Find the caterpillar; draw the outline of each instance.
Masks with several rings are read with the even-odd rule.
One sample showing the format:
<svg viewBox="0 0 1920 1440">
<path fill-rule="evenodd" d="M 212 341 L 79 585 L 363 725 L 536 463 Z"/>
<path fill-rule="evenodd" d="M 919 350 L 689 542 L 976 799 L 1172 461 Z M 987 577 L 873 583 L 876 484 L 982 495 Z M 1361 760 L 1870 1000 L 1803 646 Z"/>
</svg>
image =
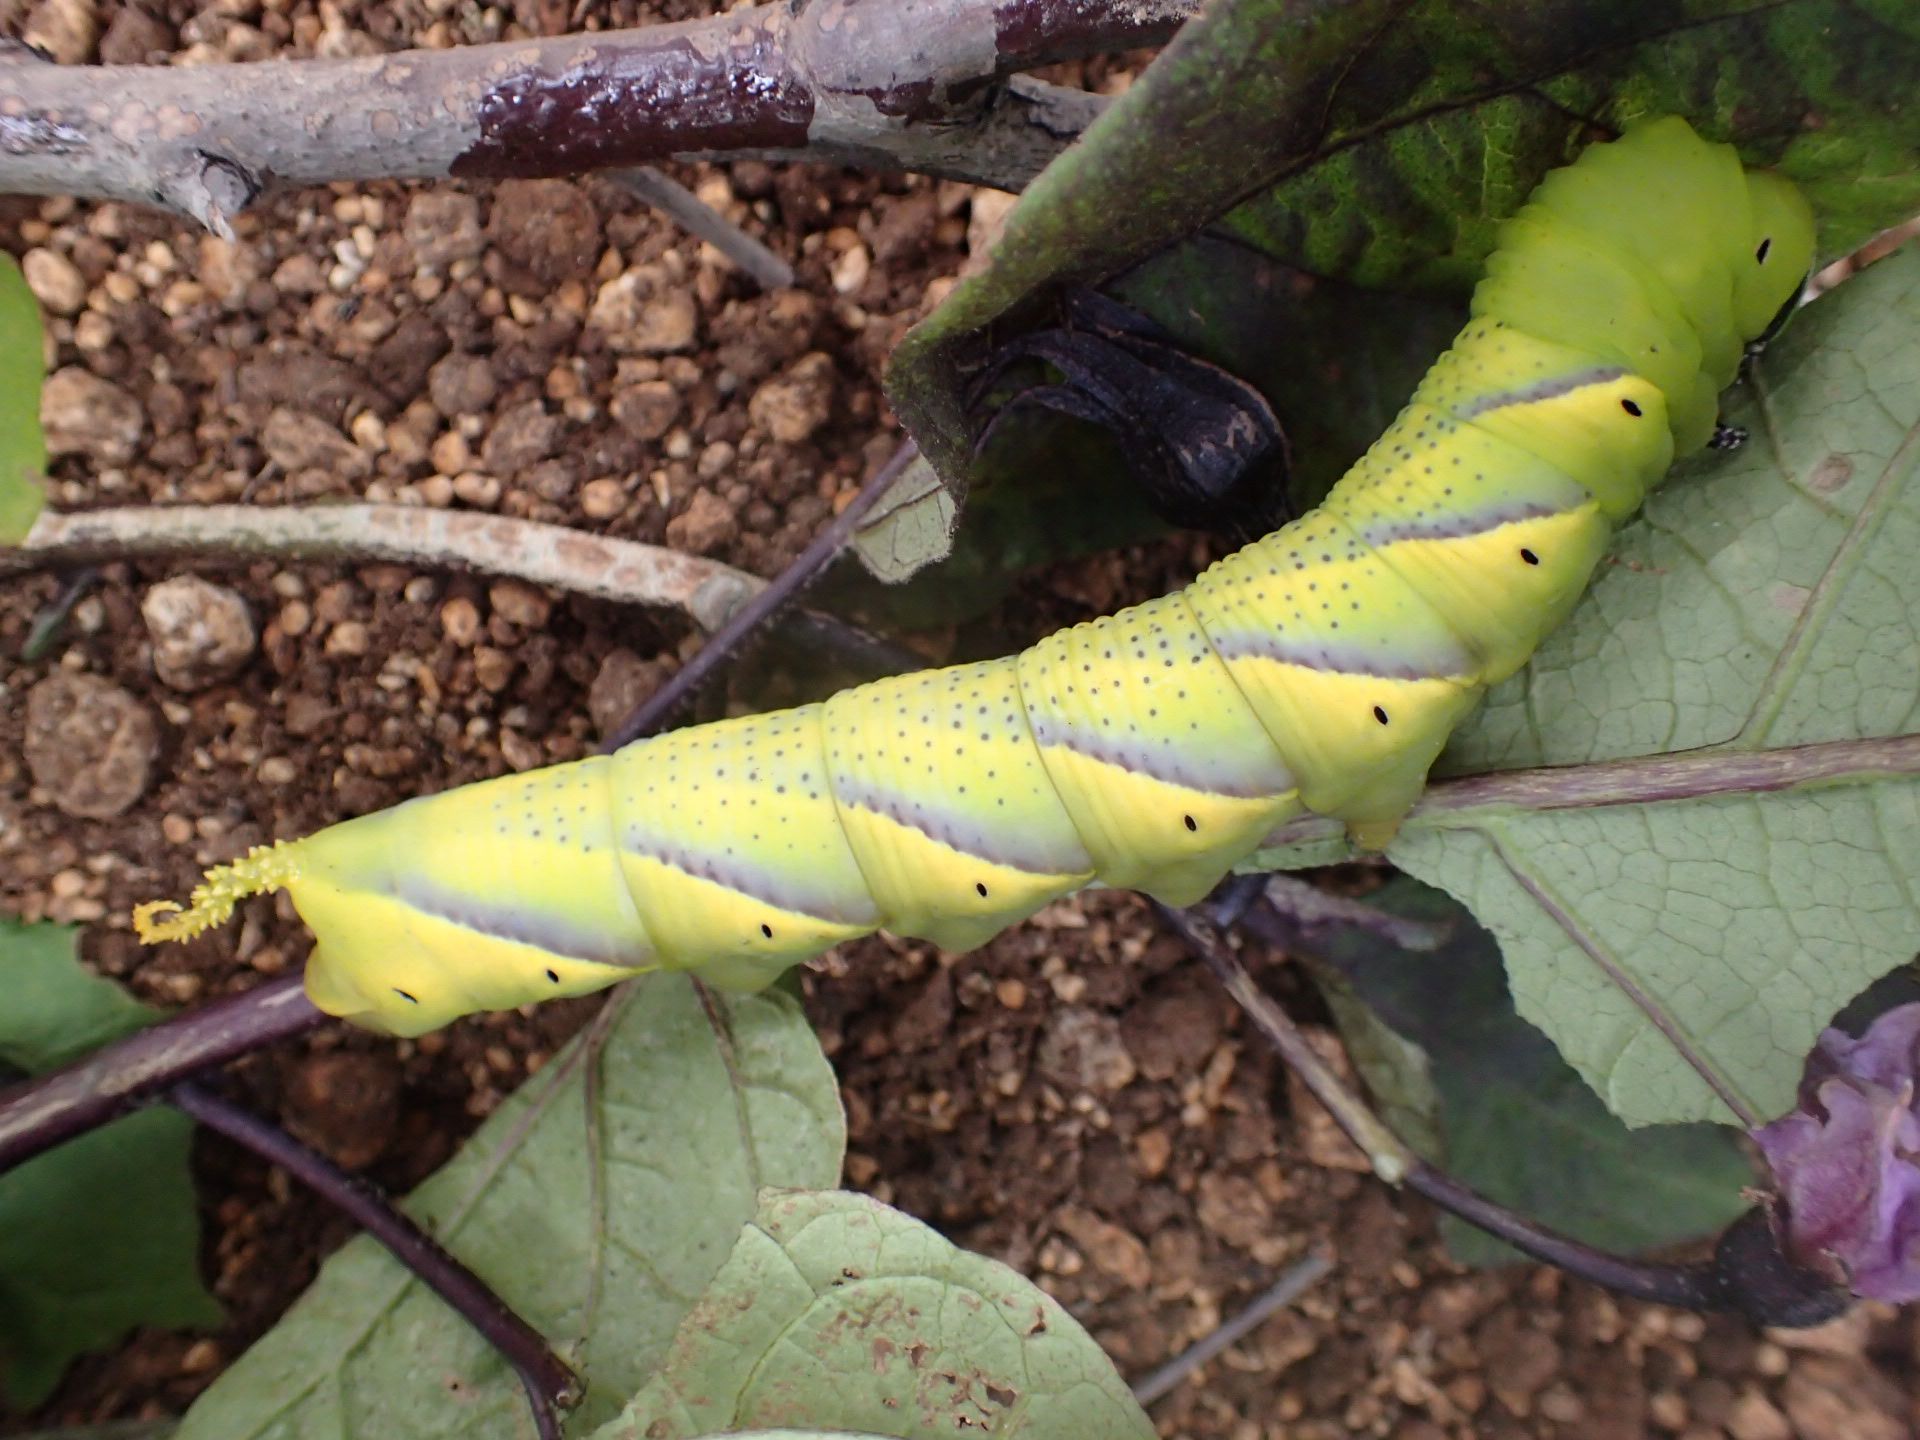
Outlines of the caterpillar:
<svg viewBox="0 0 1920 1440">
<path fill-rule="evenodd" d="M 211 869 L 186 908 L 155 901 L 136 910 L 135 927 L 148 943 L 188 937 L 227 919 L 240 897 L 284 888 L 318 940 L 305 981 L 318 1008 L 400 1036 L 423 1033 L 466 1013 L 591 991 L 648 968 L 692 968 L 723 988 L 758 988 L 800 959 L 879 927 L 965 951 L 1062 894 L 1096 881 L 1194 903 L 1278 824 L 1305 809 L 1344 821 L 1359 845 L 1384 846 L 1452 730 L 1490 685 L 1513 673 L 1580 596 L 1613 531 L 1672 464 L 1714 436 L 1720 391 L 1796 300 L 1814 255 L 1813 216 L 1798 191 L 1671 118 L 1640 124 L 1549 175 L 1500 233 L 1464 328 L 1390 427 L 1314 510 L 1211 566 L 1185 589 L 1053 635 L 1016 656 L 885 679 L 797 709 L 741 717 L 639 741 L 615 753 L 475 784 L 356 818 Z"/>
</svg>

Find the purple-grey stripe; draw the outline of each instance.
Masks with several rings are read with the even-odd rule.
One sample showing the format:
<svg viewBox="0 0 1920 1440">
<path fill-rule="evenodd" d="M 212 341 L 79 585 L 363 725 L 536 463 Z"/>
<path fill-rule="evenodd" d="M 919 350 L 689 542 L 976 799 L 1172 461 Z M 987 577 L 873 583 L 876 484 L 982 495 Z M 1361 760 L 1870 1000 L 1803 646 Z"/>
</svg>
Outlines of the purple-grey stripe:
<svg viewBox="0 0 1920 1440">
<path fill-rule="evenodd" d="M 529 910 L 504 900 L 495 900 L 447 891 L 418 876 L 397 875 L 389 891 L 394 899 L 423 914 L 493 938 L 530 945 L 564 959 L 623 968 L 645 965 L 652 957 L 651 947 L 638 937 L 612 935 L 580 926 L 563 916 Z M 620 884 L 618 873 L 609 873 L 609 882 Z"/>
<path fill-rule="evenodd" d="M 1476 416 L 1496 410 L 1550 399 L 1598 384 L 1604 384 L 1624 377 L 1630 373 L 1624 366 L 1595 366 L 1566 375 L 1542 378 L 1527 385 L 1489 393 L 1455 407 L 1453 413 L 1462 420 L 1470 420 Z"/>
<path fill-rule="evenodd" d="M 833 788 L 840 803 L 886 817 L 956 851 L 999 865 L 1041 876 L 1092 875 L 1093 862 L 1076 840 L 1073 855 L 1046 843 L 1046 837 L 1023 831 L 1016 823 L 993 824 L 944 807 L 936 800 L 906 797 L 871 782 L 836 775 Z"/>
<path fill-rule="evenodd" d="M 1447 515 L 1389 520 L 1376 520 L 1359 527 L 1358 532 L 1368 545 L 1376 547 L 1409 540 L 1450 540 L 1479 535 L 1512 523 L 1549 517 L 1562 512 L 1562 507 L 1531 501 L 1509 501 L 1503 503 Z"/>
<path fill-rule="evenodd" d="M 1295 780 L 1275 753 L 1235 755 L 1201 748 L 1184 748 L 1172 742 L 1137 740 L 1130 743 L 1101 736 L 1076 727 L 1058 715 L 1036 714 L 1031 720 L 1035 740 L 1042 746 L 1066 749 L 1106 765 L 1198 792 L 1235 798 L 1254 799 L 1280 796 L 1296 788 Z"/>
<path fill-rule="evenodd" d="M 627 853 L 645 856 L 690 876 L 712 882 L 773 907 L 833 925 L 877 925 L 881 918 L 864 887 L 851 894 L 844 889 L 808 883 L 810 877 L 779 874 L 738 855 L 716 854 L 693 845 L 648 833 L 640 822 L 628 822 L 621 827 L 621 847 Z"/>
<path fill-rule="evenodd" d="M 1410 648 L 1401 654 L 1386 654 L 1369 648 L 1283 634 L 1238 632 L 1214 636 L 1215 647 L 1223 659 L 1262 658 L 1317 671 L 1371 676 L 1394 680 L 1453 679 L 1471 683 L 1477 667 L 1465 648 L 1449 647 L 1444 651 Z"/>
</svg>

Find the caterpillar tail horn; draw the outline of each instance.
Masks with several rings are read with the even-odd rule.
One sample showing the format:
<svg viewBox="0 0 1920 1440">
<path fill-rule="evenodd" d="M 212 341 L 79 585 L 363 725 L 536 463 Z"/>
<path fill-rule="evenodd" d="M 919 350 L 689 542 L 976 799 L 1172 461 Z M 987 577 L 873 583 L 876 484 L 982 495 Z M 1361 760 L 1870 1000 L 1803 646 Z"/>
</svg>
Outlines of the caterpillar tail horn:
<svg viewBox="0 0 1920 1440">
<path fill-rule="evenodd" d="M 151 901 L 135 908 L 132 918 L 135 933 L 145 945 L 188 940 L 227 922 L 237 902 L 254 895 L 271 893 L 285 888 L 298 873 L 290 844 L 276 841 L 273 845 L 256 846 L 240 859 L 207 870 L 201 883 L 191 893 L 187 907 L 168 900 Z"/>
</svg>

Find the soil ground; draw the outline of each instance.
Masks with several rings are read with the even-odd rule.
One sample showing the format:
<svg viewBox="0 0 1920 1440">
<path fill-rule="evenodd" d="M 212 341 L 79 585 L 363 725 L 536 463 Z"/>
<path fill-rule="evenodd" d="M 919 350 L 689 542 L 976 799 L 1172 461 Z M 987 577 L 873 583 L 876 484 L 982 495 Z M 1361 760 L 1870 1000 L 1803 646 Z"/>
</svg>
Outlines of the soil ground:
<svg viewBox="0 0 1920 1440">
<path fill-rule="evenodd" d="M 489 510 L 696 550 L 766 575 L 790 558 L 896 443 L 878 383 L 887 352 L 967 256 L 975 196 L 957 185 L 748 164 L 675 173 L 796 266 L 796 287 L 769 295 L 609 183 L 363 186 L 281 195 L 242 218 L 231 246 L 130 206 L 0 201 L 0 245 L 31 262 L 53 312 L 58 419 L 74 448 L 55 465 L 55 505 L 287 502 L 353 496 Z M 810 1008 L 840 1073 L 852 1128 L 848 1179 L 1041 1280 L 1136 1375 L 1210 1331 L 1317 1241 L 1337 1258 L 1333 1276 L 1155 1408 L 1163 1435 L 1228 1440 L 1346 1436 L 1889 1440 L 1916 1434 L 1920 1326 L 1878 1309 L 1799 1337 L 1618 1302 L 1547 1271 L 1464 1274 L 1445 1259 L 1429 1212 L 1362 1176 L 1228 1004 L 1135 898 L 1105 894 L 1060 904 L 969 958 L 879 939 L 852 946 L 807 978 Z M 243 563 L 206 576 L 242 599 L 257 638 L 203 592 L 178 601 L 212 630 L 185 644 L 183 687 L 157 679 L 152 590 L 181 567 L 107 565 L 43 660 L 16 660 L 57 576 L 0 584 L 0 910 L 83 923 L 86 960 L 158 1003 L 197 1004 L 299 962 L 305 941 L 290 912 L 261 903 L 220 937 L 152 953 L 135 947 L 124 918 L 135 901 L 185 891 L 203 864 L 425 791 L 582 754 L 693 647 L 676 620 L 427 569 Z M 414 1185 L 592 1010 L 581 1001 L 466 1023 L 409 1045 L 334 1029 L 245 1065 L 250 1101 L 389 1188 Z M 77 1366 L 36 1423 L 69 1423 L 176 1413 L 281 1313 L 350 1228 L 310 1196 L 222 1142 L 200 1142 L 208 1275 L 231 1320 L 214 1336 L 148 1334 Z M 568 24 L 682 18 L 703 5 L 472 6 L 232 0 L 210 8 L 0 0 L 0 25 L 77 37 L 70 59 L 229 58 L 480 40 Z M 1173 541 L 1035 578 L 1004 612 L 1011 645 L 1186 577 L 1205 548 Z M 68 718 L 94 723 L 91 750 L 35 751 L 29 698 L 51 682 Z M 55 798 L 84 791 L 93 814 L 67 814 Z M 1269 957 L 1268 979 L 1288 991 L 1284 957 Z"/>
</svg>

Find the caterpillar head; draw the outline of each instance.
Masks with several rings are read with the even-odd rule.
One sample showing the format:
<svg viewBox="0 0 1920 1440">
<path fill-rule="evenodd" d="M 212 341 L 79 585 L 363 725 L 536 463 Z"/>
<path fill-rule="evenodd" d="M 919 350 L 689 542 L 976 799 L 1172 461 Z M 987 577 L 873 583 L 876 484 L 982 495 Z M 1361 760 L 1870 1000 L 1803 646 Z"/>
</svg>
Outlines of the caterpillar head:
<svg viewBox="0 0 1920 1440">
<path fill-rule="evenodd" d="M 1783 177 L 1767 172 L 1755 171 L 1747 173 L 1751 227 L 1735 277 L 1734 300 L 1736 325 L 1743 340 L 1759 340 L 1776 330 L 1797 302 L 1813 262 L 1815 251 L 1814 219 L 1810 208 L 1802 193 Z"/>
</svg>

